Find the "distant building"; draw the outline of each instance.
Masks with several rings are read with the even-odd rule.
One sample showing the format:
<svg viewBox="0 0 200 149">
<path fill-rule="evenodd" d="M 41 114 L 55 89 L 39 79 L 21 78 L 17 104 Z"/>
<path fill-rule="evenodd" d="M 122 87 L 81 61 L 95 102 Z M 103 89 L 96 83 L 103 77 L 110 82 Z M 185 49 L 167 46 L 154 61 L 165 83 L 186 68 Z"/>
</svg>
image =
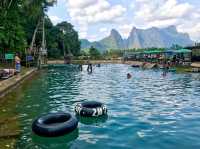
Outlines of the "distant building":
<svg viewBox="0 0 200 149">
<path fill-rule="evenodd" d="M 185 48 L 192 50 L 192 59 L 193 63 L 195 61 L 200 61 L 200 43 L 195 43 L 195 46 L 187 47 Z"/>
</svg>

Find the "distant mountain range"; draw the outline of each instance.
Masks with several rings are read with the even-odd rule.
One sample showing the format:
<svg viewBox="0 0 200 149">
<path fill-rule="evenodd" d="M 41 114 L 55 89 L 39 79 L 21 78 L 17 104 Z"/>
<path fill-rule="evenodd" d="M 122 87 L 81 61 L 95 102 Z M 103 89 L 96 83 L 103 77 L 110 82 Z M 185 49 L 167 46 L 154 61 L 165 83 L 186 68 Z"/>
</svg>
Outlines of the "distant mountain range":
<svg viewBox="0 0 200 149">
<path fill-rule="evenodd" d="M 127 39 L 123 39 L 122 37 L 117 30 L 113 29 L 111 31 L 110 35 L 107 37 L 99 41 L 91 42 L 86 39 L 82 39 L 81 42 L 81 48 L 83 49 L 87 49 L 91 47 L 92 46 L 98 49 L 103 52 L 104 51 L 111 49 L 123 49 L 144 48 L 150 48 L 154 47 L 161 48 L 165 48 L 170 47 L 174 44 L 176 44 L 182 46 L 188 46 L 193 44 L 193 41 L 192 41 L 187 33 L 182 33 L 178 32 L 175 26 L 168 26 L 170 27 L 162 28 L 158 28 L 154 27 L 147 29 L 139 29 L 135 27 L 131 30 L 129 37 Z"/>
</svg>

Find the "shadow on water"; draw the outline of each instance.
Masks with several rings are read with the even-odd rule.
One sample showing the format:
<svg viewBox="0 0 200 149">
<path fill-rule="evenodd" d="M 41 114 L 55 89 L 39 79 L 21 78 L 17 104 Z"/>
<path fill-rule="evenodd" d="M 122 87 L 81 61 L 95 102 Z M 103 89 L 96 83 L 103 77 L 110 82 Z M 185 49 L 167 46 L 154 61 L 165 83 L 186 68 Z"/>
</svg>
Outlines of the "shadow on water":
<svg viewBox="0 0 200 149">
<path fill-rule="evenodd" d="M 51 149 L 57 148 L 55 149 L 60 148 L 70 148 L 70 142 L 72 142 L 78 138 L 79 136 L 79 130 L 78 128 L 76 129 L 72 132 L 66 135 L 58 137 L 41 137 L 37 135 L 32 132 L 31 136 L 32 139 L 26 146 L 27 149 L 34 148 L 40 149 L 53 148 Z M 25 145 L 21 144 L 17 144 L 19 145 L 15 148 L 20 149 Z"/>
<path fill-rule="evenodd" d="M 99 124 L 104 123 L 108 120 L 108 115 L 106 115 L 98 117 L 82 117 L 78 115 L 76 115 L 76 116 L 80 123 L 87 125 Z"/>
</svg>

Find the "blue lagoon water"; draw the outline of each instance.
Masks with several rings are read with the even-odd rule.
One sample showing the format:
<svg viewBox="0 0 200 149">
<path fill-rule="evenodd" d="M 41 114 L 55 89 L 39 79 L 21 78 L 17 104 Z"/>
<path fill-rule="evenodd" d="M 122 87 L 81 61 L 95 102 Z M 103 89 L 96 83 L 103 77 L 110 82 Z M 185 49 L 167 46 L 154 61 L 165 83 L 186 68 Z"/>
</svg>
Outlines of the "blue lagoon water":
<svg viewBox="0 0 200 149">
<path fill-rule="evenodd" d="M 162 71 L 150 70 L 144 70 L 130 67 L 129 65 L 118 64 L 114 65 L 104 64 L 99 68 L 95 66 L 93 74 L 87 74 L 85 65 L 83 72 L 78 71 L 77 66 L 73 65 L 58 67 L 50 67 L 42 71 L 31 81 L 14 92 L 15 95 L 13 100 L 19 100 L 12 110 L 20 119 L 20 125 L 23 133 L 17 142 L 16 148 L 21 149 L 60 149 L 64 148 L 85 149 L 126 149 L 196 149 L 200 148 L 200 74 L 184 74 L 168 73 L 167 76 L 162 76 Z M 61 111 L 74 113 L 74 107 L 76 103 L 89 100 L 93 100 L 102 102 L 106 104 L 108 108 L 108 117 L 97 119 L 80 119 L 78 128 L 72 133 L 63 137 L 53 138 L 45 138 L 39 137 L 31 132 L 31 125 L 34 119 L 42 114 L 53 112 Z M 127 72 L 133 75 L 131 79 L 126 78 Z"/>
</svg>

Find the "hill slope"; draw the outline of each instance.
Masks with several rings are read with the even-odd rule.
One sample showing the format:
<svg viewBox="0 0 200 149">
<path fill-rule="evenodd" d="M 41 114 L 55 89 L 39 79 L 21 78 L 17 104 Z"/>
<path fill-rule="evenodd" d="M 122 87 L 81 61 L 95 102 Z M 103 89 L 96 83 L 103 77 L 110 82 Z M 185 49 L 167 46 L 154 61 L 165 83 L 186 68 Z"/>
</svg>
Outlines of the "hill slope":
<svg viewBox="0 0 200 149">
<path fill-rule="evenodd" d="M 158 28 L 154 27 L 147 29 L 137 29 L 135 26 L 131 31 L 129 36 L 127 39 L 123 39 L 119 32 L 114 29 L 112 29 L 110 35 L 107 37 L 99 41 L 94 42 L 90 42 L 86 40 L 85 39 L 81 40 L 81 47 L 82 49 L 86 49 L 92 46 L 93 46 L 103 52 L 104 51 L 111 49 L 122 49 L 143 48 L 149 48 L 153 47 L 162 48 L 166 48 L 170 47 L 174 44 L 185 46 L 192 45 L 194 41 L 192 41 L 187 33 L 182 33 L 178 32 L 175 26 L 170 26 L 166 28 Z"/>
</svg>

